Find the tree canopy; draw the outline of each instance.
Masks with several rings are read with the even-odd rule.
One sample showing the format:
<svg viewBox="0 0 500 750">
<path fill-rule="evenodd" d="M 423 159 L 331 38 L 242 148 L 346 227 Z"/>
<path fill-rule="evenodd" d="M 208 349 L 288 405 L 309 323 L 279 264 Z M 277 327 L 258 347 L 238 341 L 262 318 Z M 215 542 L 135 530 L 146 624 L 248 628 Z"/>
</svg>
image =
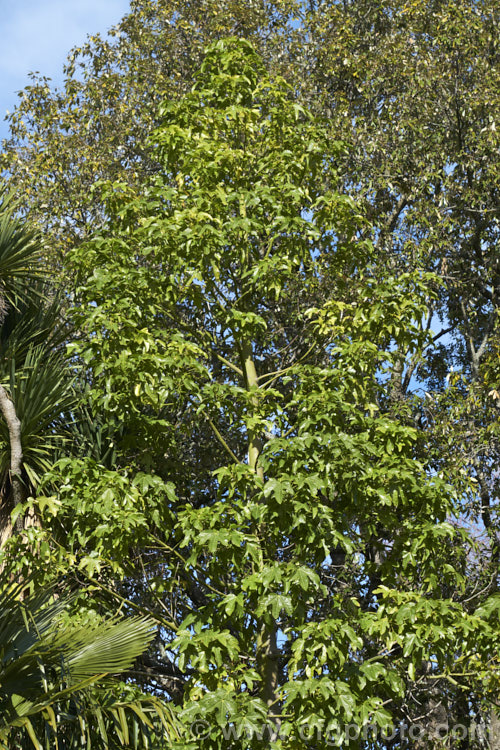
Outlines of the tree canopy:
<svg viewBox="0 0 500 750">
<path fill-rule="evenodd" d="M 42 79 L 25 91 L 2 156 L 10 185 L 25 189 L 24 211 L 41 233 L 62 292 L 46 347 L 73 399 L 52 398 L 50 456 L 35 474 L 24 463 L 24 493 L 15 513 L 38 520 L 9 541 L 3 554 L 47 583 L 56 574 L 74 582 L 77 605 L 91 617 L 115 611 L 148 614 L 160 627 L 149 649 L 128 672 L 128 680 L 167 703 L 175 714 L 177 747 L 376 748 L 493 747 L 500 691 L 498 665 L 498 380 L 498 174 L 495 170 L 498 57 L 495 4 L 471 2 L 312 3 L 188 4 L 137 1 L 107 41 L 96 37 L 70 55 L 64 89 L 57 93 Z M 30 378 L 15 370 L 2 389 L 24 424 L 21 390 Z M 26 323 L 30 314 L 12 303 L 7 312 Z M 18 358 L 6 348 L 5 366 Z"/>
</svg>

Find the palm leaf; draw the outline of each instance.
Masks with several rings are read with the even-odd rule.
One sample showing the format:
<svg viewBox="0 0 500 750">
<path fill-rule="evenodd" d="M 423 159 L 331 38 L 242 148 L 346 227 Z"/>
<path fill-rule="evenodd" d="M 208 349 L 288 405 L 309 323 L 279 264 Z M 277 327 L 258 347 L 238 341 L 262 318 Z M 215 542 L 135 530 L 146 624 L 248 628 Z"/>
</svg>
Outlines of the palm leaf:
<svg viewBox="0 0 500 750">
<path fill-rule="evenodd" d="M 52 644 L 64 655 L 65 681 L 69 684 L 77 684 L 93 675 L 108 673 L 114 674 L 122 672 L 129 668 L 138 656 L 144 652 L 146 646 L 151 640 L 156 629 L 153 621 L 148 618 L 135 617 L 120 621 L 111 621 L 99 625 L 98 629 L 81 628 L 56 631 L 53 637 Z"/>
<path fill-rule="evenodd" d="M 159 732 L 176 732 L 176 724 L 171 710 L 155 697 L 141 695 L 123 683 L 116 683 L 111 676 L 127 670 L 148 645 L 156 632 L 153 620 L 139 617 L 122 620 L 111 620 L 89 625 L 75 625 L 60 616 L 68 605 L 68 600 L 54 598 L 50 591 L 26 596 L 27 580 L 17 586 L 12 584 L 6 572 L 0 574 L 0 746 L 13 747 L 12 738 L 16 738 L 16 746 L 25 746 L 25 740 L 37 747 L 41 737 L 51 735 L 55 742 L 58 737 L 71 738 L 76 731 L 80 742 L 82 731 L 87 742 L 98 737 L 100 747 L 116 746 L 116 735 L 124 741 L 131 737 L 142 737 L 146 742 L 155 724 Z M 26 598 L 20 600 L 22 591 Z"/>
<path fill-rule="evenodd" d="M 21 299 L 17 299 L 15 307 L 9 307 L 2 322 L 0 329 L 0 375 L 2 379 L 8 377 L 10 360 L 15 359 L 19 367 L 23 363 L 29 351 L 33 348 L 43 345 L 47 351 L 60 350 L 64 347 L 68 334 L 68 327 L 63 320 L 61 312 L 62 306 L 61 301 L 46 284 L 38 284 L 38 299 L 26 295 Z"/>
<path fill-rule="evenodd" d="M 45 277 L 46 273 L 42 270 L 40 262 L 43 255 L 43 250 L 38 233 L 28 228 L 22 220 L 15 216 L 16 204 L 12 194 L 7 193 L 4 189 L 0 189 L 0 287 L 2 296 L 9 305 L 16 306 L 16 300 L 23 299 L 26 295 L 34 297 L 37 293 L 37 285 L 31 283 Z"/>
<path fill-rule="evenodd" d="M 28 350 L 22 366 L 18 371 L 16 360 L 12 359 L 10 363 L 10 377 L 7 385 L 18 416 L 21 422 L 21 439 L 23 450 L 23 465 L 31 485 L 36 486 L 39 482 L 42 474 L 48 470 L 53 462 L 55 452 L 63 441 L 69 419 L 67 415 L 74 400 L 71 384 L 66 366 L 60 354 L 48 352 L 42 345 Z M 7 426 L 3 420 L 0 423 L 0 471 L 5 475 L 9 468 L 10 454 L 9 436 Z"/>
</svg>

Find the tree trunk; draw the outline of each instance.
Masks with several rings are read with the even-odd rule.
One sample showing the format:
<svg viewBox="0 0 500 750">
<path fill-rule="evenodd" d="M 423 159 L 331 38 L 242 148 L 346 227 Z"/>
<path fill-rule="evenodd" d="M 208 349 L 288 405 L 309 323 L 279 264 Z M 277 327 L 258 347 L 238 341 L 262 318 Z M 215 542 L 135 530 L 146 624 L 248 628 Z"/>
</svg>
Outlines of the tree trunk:
<svg viewBox="0 0 500 750">
<path fill-rule="evenodd" d="M 9 434 L 10 452 L 10 493 L 4 500 L 0 509 L 0 547 L 11 536 L 12 532 L 21 533 L 24 528 L 23 518 L 19 514 L 13 529 L 10 517 L 10 513 L 18 504 L 22 504 L 26 498 L 26 488 L 22 478 L 23 455 L 21 437 L 21 424 L 12 401 L 9 397 L 4 387 L 0 385 L 0 410 L 7 424 Z"/>
<path fill-rule="evenodd" d="M 261 697 L 271 711 L 274 705 L 274 712 L 277 713 L 278 663 L 279 654 L 277 644 L 277 628 L 275 623 L 271 623 L 260 623 L 256 650 L 257 666 L 262 679 Z M 258 387 L 258 378 L 255 365 L 251 342 L 243 341 L 241 353 L 245 383 L 248 390 L 252 390 Z M 248 437 L 248 464 L 260 479 L 264 482 L 264 473 L 262 467 L 257 463 L 263 447 L 263 437 L 257 430 L 251 430 Z M 275 719 L 272 724 L 275 733 L 279 730 L 279 724 Z M 257 398 L 254 400 L 254 408 L 258 406 Z"/>
</svg>

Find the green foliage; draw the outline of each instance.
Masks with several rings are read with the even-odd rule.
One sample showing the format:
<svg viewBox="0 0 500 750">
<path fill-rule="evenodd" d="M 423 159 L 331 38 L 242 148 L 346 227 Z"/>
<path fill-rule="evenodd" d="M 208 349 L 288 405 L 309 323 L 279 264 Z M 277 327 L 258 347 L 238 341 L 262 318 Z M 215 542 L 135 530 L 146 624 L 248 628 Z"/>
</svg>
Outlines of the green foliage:
<svg viewBox="0 0 500 750">
<path fill-rule="evenodd" d="M 65 335 L 62 331 L 60 302 L 51 293 L 46 276 L 39 271 L 43 252 L 37 235 L 25 229 L 25 224 L 14 216 L 12 205 L 7 198 L 0 209 L 0 267 L 2 316 L 0 334 L 0 372 L 9 389 L 8 401 L 18 422 L 22 459 L 22 499 L 12 508 L 12 432 L 6 416 L 0 424 L 0 468 L 2 483 L 0 500 L 2 544 L 14 530 L 27 513 L 31 528 L 20 538 L 12 538 L 0 558 L 0 744 L 1 748 L 90 747 L 98 741 L 102 747 L 130 746 L 149 747 L 152 739 L 175 730 L 175 722 L 160 701 L 113 677 L 128 670 L 154 637 L 154 622 L 148 618 L 105 619 L 73 610 L 70 616 L 71 601 L 62 598 L 59 584 L 47 593 L 32 594 L 44 574 L 40 566 L 57 564 L 43 531 L 38 526 L 39 516 L 33 511 L 34 501 L 22 502 L 40 483 L 40 475 L 51 469 L 57 451 L 64 442 L 63 415 L 73 402 L 67 369 L 61 350 Z M 63 575 L 68 575 L 67 550 L 64 558 Z M 54 580 L 53 570 L 44 576 Z M 52 510 L 49 497 L 45 504 Z M 21 556 L 12 561 L 17 551 Z M 27 566 L 32 572 L 26 577 Z"/>
<path fill-rule="evenodd" d="M 60 301 L 48 282 L 47 274 L 43 269 L 43 246 L 40 236 L 26 225 L 15 213 L 18 207 L 9 194 L 3 192 L 0 208 L 0 382 L 19 422 L 20 449 L 22 453 L 21 481 L 22 493 L 14 500 L 11 427 L 4 415 L 0 423 L 0 530 L 2 538 L 9 535 L 10 513 L 14 505 L 20 503 L 39 482 L 42 475 L 49 469 L 64 438 L 64 412 L 68 410 L 72 401 L 70 377 L 60 348 L 64 338 Z"/>
<path fill-rule="evenodd" d="M 130 556 L 130 547 L 147 544 L 151 521 L 159 527 L 169 522 L 168 504 L 176 498 L 172 484 L 163 482 L 159 477 L 141 473 L 130 476 L 130 472 L 119 473 L 115 470 L 107 470 L 90 459 L 77 459 L 63 458 L 46 473 L 35 505 L 54 530 L 65 539 L 63 562 L 68 554 L 75 564 L 78 557 L 78 568 L 90 577 L 99 572 L 103 564 L 109 566 L 114 573 L 122 575 Z M 54 495 L 44 495 L 46 489 L 54 491 Z M 29 502 L 26 507 L 32 507 L 34 502 Z"/>
<path fill-rule="evenodd" d="M 3 318 L 6 312 L 6 305 L 16 307 L 20 299 L 32 296 L 36 289 L 36 284 L 44 275 L 37 261 L 41 259 L 42 249 L 39 237 L 36 232 L 26 227 L 25 223 L 15 217 L 15 211 L 20 205 L 14 201 L 12 193 L 8 193 L 4 185 L 0 191 L 0 278 L 2 301 L 2 308 L 1 313 Z M 34 288 L 29 287 L 34 284 Z"/>
<path fill-rule="evenodd" d="M 242 748 L 248 727 L 280 726 L 280 747 L 294 747 L 298 729 L 304 725 L 338 733 L 350 722 L 383 726 L 397 717 L 407 690 L 428 662 L 435 684 L 453 684 L 457 660 L 488 663 L 494 633 L 486 621 L 472 616 L 453 598 L 465 581 L 443 550 L 458 545 L 458 533 L 446 520 L 458 507 L 451 488 L 419 454 L 419 430 L 387 408 L 388 388 L 404 352 L 418 356 L 430 342 L 421 318 L 439 291 L 435 276 L 419 268 L 379 279 L 377 256 L 367 238 L 368 227 L 353 199 L 336 190 L 336 165 L 344 147 L 328 140 L 324 127 L 296 102 L 289 86 L 280 78 L 269 79 L 250 44 L 231 38 L 210 47 L 191 93 L 161 109 L 162 122 L 151 140 L 161 168 L 139 192 L 117 183 L 104 186 L 109 222 L 101 235 L 72 253 L 71 263 L 79 282 L 76 322 L 88 335 L 70 349 L 87 364 L 92 409 L 122 422 L 121 472 L 84 460 L 61 461 L 48 479 L 58 489 L 46 507 L 55 513 L 54 532 L 70 529 L 66 542 L 79 569 L 98 577 L 107 571 L 132 575 L 124 561 L 133 548 L 144 578 L 129 589 L 130 604 L 155 610 L 182 689 L 166 688 L 181 703 L 186 730 L 184 747 L 192 747 L 189 725 L 206 720 L 211 728 L 201 747 L 223 747 L 225 727 L 233 725 Z M 208 423 L 213 435 L 203 448 Z M 480 629 L 485 640 L 471 638 Z"/>
<path fill-rule="evenodd" d="M 72 363 L 79 367 L 81 404 L 73 409 L 71 457 L 52 468 L 36 501 L 47 527 L 28 534 L 59 571 L 74 566 L 122 603 L 148 610 L 164 627 L 149 657 L 150 685 L 182 705 L 185 726 L 200 718 L 212 727 L 206 739 L 186 735 L 185 746 L 223 747 L 225 727 L 234 728 L 234 746 L 271 742 L 262 732 L 263 716 L 284 728 L 280 746 L 303 747 L 299 727 L 341 735 L 343 722 L 412 722 L 425 712 L 431 731 L 445 711 L 450 721 L 488 724 L 489 701 L 499 702 L 494 620 L 498 582 L 498 215 L 498 21 L 492 0 L 288 3 L 182 3 L 166 0 L 140 0 L 108 39 L 93 38 L 69 59 L 64 89 L 55 93 L 44 79 L 32 81 L 11 119 L 12 134 L 1 160 L 28 209 L 63 253 L 98 231 L 92 242 L 76 248 L 61 274 L 76 281 L 74 321 L 81 336 L 71 345 Z M 53 437 L 61 432 L 55 415 Z"/>
<path fill-rule="evenodd" d="M 170 731 L 175 731 L 172 716 L 157 700 L 139 694 L 123 683 L 105 677 L 107 672 L 114 675 L 124 672 L 143 651 L 154 635 L 154 623 L 145 618 L 86 621 L 74 616 L 68 619 L 66 611 L 70 602 L 47 592 L 27 595 L 29 580 L 15 587 L 6 574 L 2 572 L 2 605 L 0 611 L 0 633 L 2 645 L 0 649 L 0 746 L 6 749 L 11 746 L 40 748 L 47 746 L 70 748 L 83 745 L 92 746 L 97 740 L 102 747 L 116 747 L 118 743 L 136 747 L 149 746 L 148 735 L 155 735 L 161 725 Z"/>
<path fill-rule="evenodd" d="M 107 179 L 137 186 L 156 169 L 145 140 L 157 124 L 158 107 L 165 98 L 177 99 L 189 90 L 193 75 L 201 63 L 206 45 L 216 39 L 233 34 L 252 37 L 262 48 L 279 51 L 285 48 L 289 32 L 286 28 L 287 21 L 296 15 L 299 4 L 292 0 L 246 6 L 233 1 L 223 6 L 213 0 L 202 5 L 171 0 L 134 0 L 130 11 L 106 38 L 92 34 L 86 43 L 70 51 L 65 68 L 65 81 L 60 90 L 53 90 L 49 79 L 35 74 L 10 119 L 12 137 L 4 146 L 0 159 L 0 168 L 13 177 L 19 193 L 27 197 L 32 221 L 49 229 L 58 256 L 93 234 L 102 221 L 102 202 L 99 188 L 88 200 L 97 180 Z M 265 46 L 260 39 L 268 35 Z"/>
<path fill-rule="evenodd" d="M 64 438 L 64 421 L 60 410 L 68 410 L 73 400 L 64 361 L 60 354 L 47 351 L 47 347 L 40 346 L 29 349 L 20 367 L 16 367 L 16 361 L 13 357 L 8 363 L 10 367 L 8 385 L 18 416 L 22 420 L 21 437 L 23 446 L 24 466 L 29 484 L 34 487 L 39 483 L 41 477 L 51 466 L 57 450 Z M 0 470 L 5 477 L 9 464 L 9 440 L 6 425 L 2 422 L 0 426 L 0 439 L 2 443 L 2 450 L 0 454 Z"/>
</svg>

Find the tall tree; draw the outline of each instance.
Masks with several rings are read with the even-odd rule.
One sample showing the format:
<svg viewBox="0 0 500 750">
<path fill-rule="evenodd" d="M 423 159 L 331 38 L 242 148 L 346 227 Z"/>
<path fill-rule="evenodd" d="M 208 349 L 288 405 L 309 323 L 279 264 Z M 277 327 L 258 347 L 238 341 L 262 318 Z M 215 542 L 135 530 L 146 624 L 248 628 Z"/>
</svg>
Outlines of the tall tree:
<svg viewBox="0 0 500 750">
<path fill-rule="evenodd" d="M 337 191 L 342 149 L 301 105 L 282 78 L 271 79 L 250 44 L 231 38 L 209 48 L 193 90 L 178 102 L 165 103 L 152 143 L 159 169 L 139 191 L 116 181 L 104 188 L 109 219 L 105 232 L 71 254 L 79 282 L 77 320 L 84 337 L 73 348 L 89 366 L 93 409 L 122 424 L 116 465 L 108 470 L 93 459 L 66 459 L 47 478 L 60 489 L 52 503 L 58 510 L 51 527 L 80 569 L 95 577 L 96 585 L 132 607 L 148 608 L 163 626 L 156 652 L 145 660 L 142 676 L 182 706 L 186 746 L 224 747 L 230 730 L 236 747 L 248 747 L 250 732 L 255 740 L 291 748 L 304 741 L 305 726 L 319 748 L 336 741 L 360 747 L 348 726 L 381 728 L 406 717 L 413 690 L 435 701 L 434 683 L 450 696 L 457 683 L 465 690 L 472 665 L 488 687 L 476 695 L 485 701 L 499 679 L 491 665 L 498 598 L 472 613 L 456 599 L 463 584 L 459 534 L 446 519 L 460 508 L 456 496 L 420 454 L 421 435 L 404 414 L 387 408 L 403 351 L 417 356 L 430 341 L 421 317 L 436 296 L 435 277 L 418 268 L 405 274 L 379 273 L 378 254 L 366 237 L 369 228 L 352 199 Z M 207 722 L 205 735 L 195 740 L 188 729 L 198 720 Z M 125 576 L 123 583 L 110 585 L 102 573 L 110 570 Z"/>
<path fill-rule="evenodd" d="M 98 35 L 90 36 L 86 44 L 71 51 L 65 68 L 66 80 L 61 90 L 52 89 L 50 79 L 34 75 L 32 83 L 20 96 L 19 104 L 10 116 L 11 136 L 4 145 L 0 168 L 6 171 L 27 200 L 31 219 L 51 233 L 53 253 L 57 247 L 62 255 L 76 243 L 93 234 L 102 221 L 102 202 L 96 182 L 102 179 L 121 180 L 137 186 L 156 167 L 146 146 L 146 139 L 156 124 L 159 104 L 166 97 L 176 99 L 190 89 L 207 43 L 232 33 L 251 38 L 266 51 L 268 58 L 278 60 L 290 33 L 287 23 L 299 6 L 296 0 L 242 4 L 238 2 L 180 2 L 176 0 L 132 0 L 130 11 L 104 39 Z"/>
</svg>

